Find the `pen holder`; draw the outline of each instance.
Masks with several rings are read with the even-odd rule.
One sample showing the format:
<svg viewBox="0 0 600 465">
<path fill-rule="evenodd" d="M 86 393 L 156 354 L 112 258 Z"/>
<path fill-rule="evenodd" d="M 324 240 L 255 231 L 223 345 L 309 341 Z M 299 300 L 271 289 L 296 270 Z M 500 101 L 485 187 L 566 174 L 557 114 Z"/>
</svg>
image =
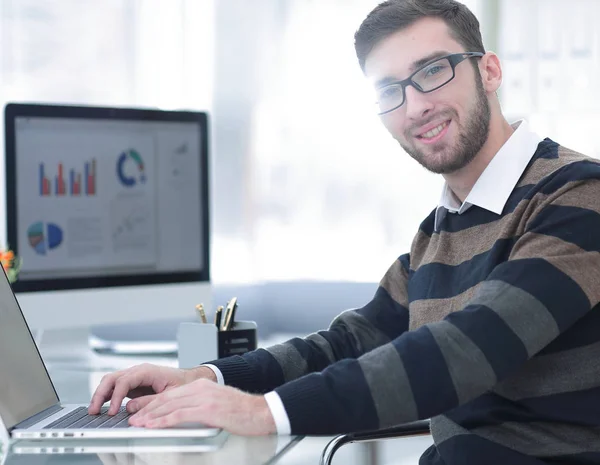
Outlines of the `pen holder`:
<svg viewBox="0 0 600 465">
<path fill-rule="evenodd" d="M 177 334 L 178 348 L 178 362 L 180 368 L 191 368 L 216 359 L 245 353 L 257 349 L 257 324 L 252 321 L 235 321 L 232 329 L 225 331 L 218 331 L 214 324 L 194 322 L 188 322 L 180 323 Z"/>
</svg>

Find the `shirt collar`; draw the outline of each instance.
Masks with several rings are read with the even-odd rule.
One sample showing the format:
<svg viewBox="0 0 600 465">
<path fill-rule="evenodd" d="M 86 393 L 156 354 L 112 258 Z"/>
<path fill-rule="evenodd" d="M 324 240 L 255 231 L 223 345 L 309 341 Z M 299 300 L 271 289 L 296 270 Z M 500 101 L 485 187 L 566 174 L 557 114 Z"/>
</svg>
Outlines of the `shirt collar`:
<svg viewBox="0 0 600 465">
<path fill-rule="evenodd" d="M 526 120 L 520 120 L 512 125 L 514 132 L 495 155 L 478 179 L 462 205 L 446 183 L 444 184 L 441 197 L 435 213 L 435 230 L 439 232 L 439 227 L 448 212 L 462 214 L 473 205 L 480 207 L 500 215 L 510 195 L 536 151 L 539 143 L 544 139 L 531 130 Z"/>
</svg>

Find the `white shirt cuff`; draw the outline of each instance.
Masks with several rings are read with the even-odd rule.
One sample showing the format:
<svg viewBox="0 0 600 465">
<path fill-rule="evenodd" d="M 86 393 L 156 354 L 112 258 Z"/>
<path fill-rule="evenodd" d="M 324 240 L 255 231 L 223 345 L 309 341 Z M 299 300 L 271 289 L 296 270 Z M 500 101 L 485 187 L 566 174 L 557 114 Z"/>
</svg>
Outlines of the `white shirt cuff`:
<svg viewBox="0 0 600 465">
<path fill-rule="evenodd" d="M 264 395 L 265 400 L 267 403 L 271 413 L 274 419 L 278 435 L 291 435 L 291 427 L 290 422 L 281 399 L 275 391 L 272 391 Z"/>
<path fill-rule="evenodd" d="M 200 366 L 204 366 L 210 368 L 214 373 L 217 379 L 217 383 L 220 385 L 225 385 L 224 378 L 221 371 L 214 365 L 210 364 L 204 364 Z"/>
</svg>

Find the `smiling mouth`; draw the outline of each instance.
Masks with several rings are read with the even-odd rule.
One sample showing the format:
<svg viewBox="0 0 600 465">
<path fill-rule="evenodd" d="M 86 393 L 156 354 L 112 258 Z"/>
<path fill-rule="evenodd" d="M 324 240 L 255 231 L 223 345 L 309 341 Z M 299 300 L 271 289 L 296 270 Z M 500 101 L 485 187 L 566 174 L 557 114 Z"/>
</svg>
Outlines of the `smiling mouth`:
<svg viewBox="0 0 600 465">
<path fill-rule="evenodd" d="M 416 135 L 417 139 L 423 140 L 425 141 L 434 139 L 449 125 L 450 121 L 450 120 L 444 122 L 436 127 L 423 134 L 417 136 Z"/>
</svg>

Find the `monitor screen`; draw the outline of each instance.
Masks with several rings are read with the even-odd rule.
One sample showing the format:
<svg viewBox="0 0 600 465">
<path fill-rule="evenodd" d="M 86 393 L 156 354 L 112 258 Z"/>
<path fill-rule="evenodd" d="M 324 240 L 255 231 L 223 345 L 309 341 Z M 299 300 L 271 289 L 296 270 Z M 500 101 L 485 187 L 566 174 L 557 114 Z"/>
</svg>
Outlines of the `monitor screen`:
<svg viewBox="0 0 600 465">
<path fill-rule="evenodd" d="M 9 246 L 23 259 L 18 281 L 13 286 L 16 291 L 32 291 L 199 281 L 209 281 L 208 232 L 208 167 L 207 114 L 199 112 L 14 104 L 6 106 L 7 239 Z"/>
</svg>

